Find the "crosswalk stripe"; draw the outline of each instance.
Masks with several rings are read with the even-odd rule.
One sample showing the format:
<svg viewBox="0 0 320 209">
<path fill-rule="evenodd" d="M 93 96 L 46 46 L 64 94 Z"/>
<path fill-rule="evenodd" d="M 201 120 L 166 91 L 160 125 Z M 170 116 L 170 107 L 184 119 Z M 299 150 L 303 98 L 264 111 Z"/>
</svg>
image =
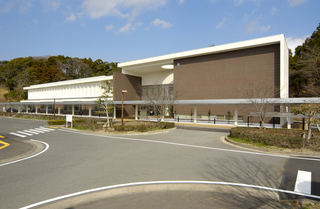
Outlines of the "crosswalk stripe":
<svg viewBox="0 0 320 209">
<path fill-rule="evenodd" d="M 39 133 L 28 130 L 24 130 L 22 131 L 27 132 L 33 134 L 39 134 Z"/>
<path fill-rule="evenodd" d="M 48 128 L 40 126 L 40 128 L 52 131 L 56 130 L 54 129 Z"/>
<path fill-rule="evenodd" d="M 12 132 L 9 133 L 9 134 L 17 136 L 24 138 L 27 136 L 19 134 Z"/>
<path fill-rule="evenodd" d="M 298 170 L 297 177 L 295 185 L 295 189 L 293 190 L 296 192 L 307 194 L 311 194 L 311 178 L 312 174 L 311 172 Z"/>
<path fill-rule="evenodd" d="M 46 132 L 34 129 L 29 129 L 29 130 L 39 133 L 44 133 Z"/>
<path fill-rule="evenodd" d="M 26 132 L 18 131 L 17 131 L 17 133 L 24 134 L 30 136 L 34 135 Z"/>
<path fill-rule="evenodd" d="M 49 132 L 51 131 L 40 128 L 35 128 L 35 130 L 43 131 L 45 132 Z"/>
</svg>

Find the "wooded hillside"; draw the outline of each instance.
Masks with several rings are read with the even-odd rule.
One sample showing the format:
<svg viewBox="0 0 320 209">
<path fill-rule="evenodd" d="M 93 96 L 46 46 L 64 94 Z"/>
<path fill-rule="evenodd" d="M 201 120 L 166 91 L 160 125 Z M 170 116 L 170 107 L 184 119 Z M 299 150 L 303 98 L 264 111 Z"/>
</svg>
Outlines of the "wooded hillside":
<svg viewBox="0 0 320 209">
<path fill-rule="evenodd" d="M 120 73 L 120 68 L 117 67 L 116 63 L 112 63 L 105 62 L 100 59 L 93 61 L 90 57 L 89 59 L 85 58 L 83 59 L 67 57 L 60 55 L 56 56 L 30 57 L 21 58 L 17 58 L 10 61 L 0 61 L 0 88 L 2 89 L 0 92 L 0 102 L 11 101 L 19 101 L 27 98 L 27 91 L 23 91 L 23 87 L 38 84 L 82 78 L 104 75 L 112 75 L 115 71 Z"/>
<path fill-rule="evenodd" d="M 294 56 L 290 50 L 289 64 L 290 74 L 289 80 L 290 84 L 290 97 L 320 97 L 320 22 L 319 25 L 309 38 L 306 39 L 304 43 L 300 46 L 296 47 Z"/>
</svg>

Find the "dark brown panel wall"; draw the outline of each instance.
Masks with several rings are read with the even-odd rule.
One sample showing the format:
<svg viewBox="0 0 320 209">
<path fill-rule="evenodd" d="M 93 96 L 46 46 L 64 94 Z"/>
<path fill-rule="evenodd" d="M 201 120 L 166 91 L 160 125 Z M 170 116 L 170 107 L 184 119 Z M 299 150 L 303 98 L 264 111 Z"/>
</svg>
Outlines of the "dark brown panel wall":
<svg viewBox="0 0 320 209">
<path fill-rule="evenodd" d="M 178 99 L 182 100 L 187 99 L 222 99 L 245 98 L 241 91 L 247 82 L 264 85 L 265 83 L 274 85 L 273 91 L 279 90 L 280 82 L 280 44 L 273 45 L 222 53 L 176 60 L 174 64 L 174 87 L 175 91 L 180 91 L 180 95 Z M 212 115 L 227 115 L 229 110 L 233 116 L 235 106 L 230 105 L 216 106 L 206 106 L 198 105 L 198 114 L 207 115 L 209 108 Z M 194 107 L 192 106 L 174 106 L 175 112 L 182 114 L 189 114 Z M 250 111 L 248 105 L 247 107 L 239 105 L 238 108 L 238 114 L 244 117 L 245 122 L 247 116 Z"/>
<path fill-rule="evenodd" d="M 175 91 L 182 91 L 181 95 L 178 99 L 220 99 L 243 98 L 240 92 L 244 85 L 248 82 L 263 84 L 274 84 L 275 89 L 279 89 L 280 83 L 280 44 L 274 44 L 274 45 L 258 47 L 254 48 L 216 54 L 195 57 L 177 60 L 174 63 L 174 87 Z"/>
<path fill-rule="evenodd" d="M 122 90 L 127 90 L 127 92 L 129 92 L 124 94 L 124 100 L 130 101 L 135 100 L 141 100 L 141 85 L 142 81 L 141 77 L 140 77 L 129 75 L 121 74 L 123 73 L 114 72 L 113 75 L 113 85 L 114 97 L 114 101 L 121 101 L 122 99 L 122 95 L 121 94 Z"/>
</svg>

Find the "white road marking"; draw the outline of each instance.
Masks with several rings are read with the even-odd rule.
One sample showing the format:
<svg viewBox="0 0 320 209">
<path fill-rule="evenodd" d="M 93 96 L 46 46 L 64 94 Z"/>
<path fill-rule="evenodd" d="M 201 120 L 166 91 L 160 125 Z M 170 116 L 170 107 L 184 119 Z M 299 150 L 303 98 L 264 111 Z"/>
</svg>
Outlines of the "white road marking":
<svg viewBox="0 0 320 209">
<path fill-rule="evenodd" d="M 50 131 L 54 131 L 55 129 L 48 128 L 41 126 L 40 127 L 41 129 L 50 130 Z"/>
<path fill-rule="evenodd" d="M 119 188 L 133 186 L 149 185 L 156 184 L 198 184 L 217 185 L 225 185 L 230 186 L 245 187 L 259 189 L 290 194 L 319 199 L 320 199 L 320 196 L 312 195 L 307 195 L 291 191 L 284 190 L 267 187 L 265 187 L 253 185 L 234 183 L 221 182 L 205 181 L 154 181 L 152 182 L 141 182 L 131 183 L 116 185 L 97 188 L 78 192 L 58 197 L 50 199 L 20 208 L 21 209 L 28 209 L 56 201 L 81 195 L 110 189 L 114 189 Z"/>
<path fill-rule="evenodd" d="M 17 133 L 24 134 L 28 136 L 31 136 L 34 135 L 26 132 L 21 131 L 17 131 Z"/>
<path fill-rule="evenodd" d="M 34 129 L 29 129 L 29 130 L 39 133 L 44 133 L 46 132 Z"/>
<path fill-rule="evenodd" d="M 76 134 L 92 136 L 98 137 L 111 138 L 124 140 L 133 141 L 138 141 L 152 143 L 166 144 L 171 145 L 188 147 L 195 148 L 212 150 L 221 151 L 238 153 L 247 154 L 258 155 L 275 157 L 292 159 L 305 160 L 312 161 L 316 161 L 320 162 L 320 159 L 315 158 L 295 157 L 288 156 L 282 155 L 277 155 L 266 153 L 258 152 L 254 152 L 237 150 L 223 149 L 221 148 L 207 147 L 195 145 L 182 144 L 178 143 L 169 142 L 152 140 L 128 138 L 121 137 L 107 136 L 90 134 L 75 132 L 67 130 L 59 129 L 57 130 L 62 131 Z"/>
<path fill-rule="evenodd" d="M 10 162 L 2 164 L 0 164 L 0 167 L 3 166 L 15 163 L 29 159 L 37 156 L 43 153 L 48 150 L 49 146 L 48 144 L 44 142 L 31 139 L 29 140 L 32 141 L 44 144 L 45 145 L 45 149 L 40 152 L 36 154 L 25 158 Z"/>
<path fill-rule="evenodd" d="M 295 185 L 295 187 L 294 191 L 297 192 L 310 195 L 311 193 L 311 178 L 312 174 L 311 172 L 298 170 L 297 177 Z"/>
<path fill-rule="evenodd" d="M 8 133 L 12 135 L 13 135 L 24 138 L 27 136 L 20 134 L 12 132 Z"/>
<path fill-rule="evenodd" d="M 39 133 L 28 130 L 24 130 L 22 131 L 34 134 L 39 134 Z"/>
<path fill-rule="evenodd" d="M 46 130 L 42 128 L 35 128 L 35 130 L 46 132 L 50 132 L 50 130 Z"/>
</svg>

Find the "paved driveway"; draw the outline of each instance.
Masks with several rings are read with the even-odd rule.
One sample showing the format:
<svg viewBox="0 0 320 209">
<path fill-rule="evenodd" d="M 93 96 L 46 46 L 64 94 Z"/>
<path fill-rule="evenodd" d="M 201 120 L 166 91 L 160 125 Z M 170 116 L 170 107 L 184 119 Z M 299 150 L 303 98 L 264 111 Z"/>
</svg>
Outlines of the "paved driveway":
<svg viewBox="0 0 320 209">
<path fill-rule="evenodd" d="M 272 188 L 293 190 L 291 184 L 287 184 L 289 188 L 282 188 L 286 162 L 290 158 L 268 155 L 263 155 L 229 145 L 219 139 L 226 133 L 178 129 L 152 134 L 119 135 L 105 136 L 80 133 L 62 129 L 57 129 L 24 137 L 23 140 L 34 140 L 48 149 L 44 153 L 32 158 L 3 166 L 0 165 L 0 203 L 5 208 L 18 208 L 60 196 L 97 188 L 140 182 L 148 182 L 189 181 L 223 182 L 233 184 L 242 184 Z M 21 120 L 0 118 L 1 127 L 0 131 L 2 135 L 9 136 L 15 140 L 21 140 L 19 136 L 9 134 L 21 130 L 35 130 L 42 125 L 37 122 L 26 122 Z M 304 161 L 306 166 L 319 166 L 319 161 Z M 263 190 L 258 190 L 264 195 L 270 193 Z M 244 190 L 243 197 L 250 193 Z M 228 200 L 229 196 L 223 196 Z"/>
</svg>

